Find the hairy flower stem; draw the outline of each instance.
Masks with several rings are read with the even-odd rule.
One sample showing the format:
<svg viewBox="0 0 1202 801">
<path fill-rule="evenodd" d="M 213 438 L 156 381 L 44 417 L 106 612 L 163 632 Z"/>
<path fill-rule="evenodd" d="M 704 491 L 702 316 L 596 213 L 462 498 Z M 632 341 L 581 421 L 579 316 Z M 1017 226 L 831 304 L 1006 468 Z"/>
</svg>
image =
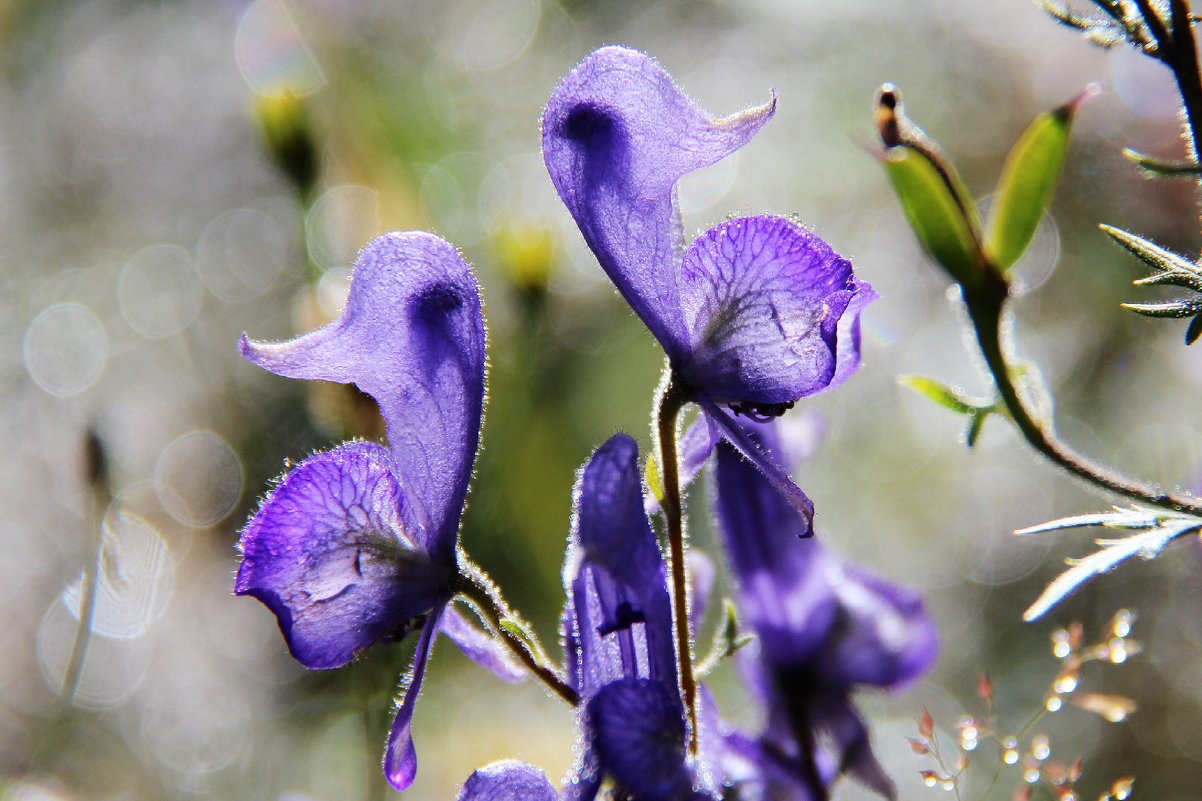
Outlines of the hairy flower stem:
<svg viewBox="0 0 1202 801">
<path fill-rule="evenodd" d="M 1012 377 L 1012 371 L 1005 354 L 1002 338 L 1003 315 L 1008 289 L 1005 279 L 992 270 L 987 272 L 993 278 L 972 288 L 962 287 L 964 298 L 978 342 L 1003 404 L 1019 431 L 1030 445 L 1045 457 L 1071 474 L 1102 490 L 1162 509 L 1202 517 L 1202 506 L 1197 499 L 1164 492 L 1150 485 L 1127 478 L 1078 454 L 1056 438 L 1050 427 L 1041 423 L 1026 405 Z"/>
<path fill-rule="evenodd" d="M 696 681 L 694 673 L 687 597 L 688 591 L 685 560 L 685 543 L 677 451 L 677 423 L 680 412 L 687 402 L 687 395 L 668 372 L 662 385 L 657 411 L 656 425 L 663 496 L 662 504 L 669 546 L 673 607 L 681 689 L 689 723 L 689 752 L 695 756 L 698 752 L 698 732 L 696 708 Z"/>
<path fill-rule="evenodd" d="M 576 691 L 568 685 L 558 669 L 552 665 L 529 625 L 519 614 L 512 610 L 501 594 L 500 590 L 483 569 L 474 563 L 461 549 L 458 555 L 460 573 L 456 588 L 457 592 L 469 599 L 484 616 L 499 638 L 524 665 L 550 689 L 571 706 L 579 705 L 579 697 Z"/>
</svg>

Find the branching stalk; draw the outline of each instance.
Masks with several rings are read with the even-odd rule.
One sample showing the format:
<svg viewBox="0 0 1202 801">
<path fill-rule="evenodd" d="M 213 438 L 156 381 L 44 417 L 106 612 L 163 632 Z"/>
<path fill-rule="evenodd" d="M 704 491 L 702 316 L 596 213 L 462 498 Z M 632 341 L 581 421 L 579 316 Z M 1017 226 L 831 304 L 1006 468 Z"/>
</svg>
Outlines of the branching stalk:
<svg viewBox="0 0 1202 801">
<path fill-rule="evenodd" d="M 688 609 L 683 516 L 680 490 L 677 448 L 677 420 L 688 399 L 669 373 L 662 388 L 657 411 L 656 424 L 663 496 L 662 508 L 665 521 L 669 548 L 673 607 L 681 689 L 689 724 L 689 753 L 694 755 L 698 754 L 698 730 L 696 708 L 696 681 L 694 673 Z"/>
<path fill-rule="evenodd" d="M 977 339 L 1003 404 L 1028 444 L 1052 462 L 1086 482 L 1107 492 L 1162 509 L 1202 517 L 1202 504 L 1195 498 L 1164 492 L 1150 485 L 1130 479 L 1110 469 L 1092 462 L 1074 451 L 1056 437 L 1049 427 L 1045 427 L 1029 409 L 1013 380 L 1002 342 L 1002 322 L 1007 289 L 1004 279 L 999 277 L 977 289 L 964 288 L 964 297 Z"/>
<path fill-rule="evenodd" d="M 532 630 L 523 618 L 508 605 L 497 586 L 461 549 L 458 555 L 460 574 L 456 590 L 474 603 L 477 609 L 487 617 L 487 621 L 505 645 L 525 666 L 549 688 L 570 705 L 575 706 L 580 702 L 576 691 L 568 685 L 559 669 L 555 667 L 535 637 Z M 527 633 L 525 638 L 515 632 L 515 628 Z"/>
</svg>

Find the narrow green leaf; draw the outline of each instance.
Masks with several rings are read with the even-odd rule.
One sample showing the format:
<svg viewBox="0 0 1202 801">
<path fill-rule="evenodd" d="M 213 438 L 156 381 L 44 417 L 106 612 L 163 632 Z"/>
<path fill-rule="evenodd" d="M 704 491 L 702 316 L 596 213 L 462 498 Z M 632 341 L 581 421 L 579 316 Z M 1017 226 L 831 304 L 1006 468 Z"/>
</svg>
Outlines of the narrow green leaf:
<svg viewBox="0 0 1202 801">
<path fill-rule="evenodd" d="M 980 407 L 955 389 L 928 377 L 915 375 L 899 376 L 899 383 L 916 391 L 938 404 L 957 413 L 967 415 L 974 415 Z"/>
<path fill-rule="evenodd" d="M 1156 177 L 1179 178 L 1190 178 L 1202 175 L 1202 165 L 1185 162 L 1169 161 L 1163 160 L 1141 153 L 1130 148 L 1124 148 L 1122 154 L 1143 170 Z"/>
<path fill-rule="evenodd" d="M 534 642 L 532 635 L 526 628 L 516 621 L 510 618 L 504 618 L 499 621 L 498 625 L 504 630 L 517 638 L 528 647 L 532 646 Z"/>
<path fill-rule="evenodd" d="M 1202 301 L 1172 301 L 1163 303 L 1123 303 L 1121 307 L 1148 317 L 1177 319 L 1194 316 L 1202 312 Z"/>
<path fill-rule="evenodd" d="M 983 269 L 979 247 L 980 235 L 974 204 L 965 204 L 952 189 L 960 181 L 935 164 L 926 153 L 911 146 L 901 145 L 887 150 L 883 160 L 886 171 L 911 226 L 925 251 L 956 280 L 962 283 L 976 283 Z"/>
<path fill-rule="evenodd" d="M 985 248 L 996 265 L 1004 270 L 1013 265 L 1026 250 L 1044 213 L 1050 204 L 1066 157 L 1073 118 L 1080 103 L 1097 91 L 1092 85 L 1068 103 L 1052 111 L 1039 115 L 1022 134 L 1008 155 L 996 192 L 994 205 L 989 216 Z"/>
<path fill-rule="evenodd" d="M 1185 342 L 1187 346 L 1193 344 L 1202 334 L 1202 314 L 1196 316 L 1192 319 L 1185 335 Z"/>
<path fill-rule="evenodd" d="M 1202 272 L 1195 263 L 1152 242 L 1129 232 L 1103 223 L 1098 227 L 1120 245 L 1155 269 L 1163 272 L 1178 273 L 1184 276 L 1202 277 Z"/>
<path fill-rule="evenodd" d="M 647 458 L 644 476 L 645 481 L 655 500 L 662 505 L 664 501 L 664 494 L 657 461 L 652 455 Z"/>
<path fill-rule="evenodd" d="M 1134 286 L 1176 286 L 1202 292 L 1202 276 L 1191 276 L 1176 272 L 1163 272 L 1137 279 L 1132 282 Z"/>
</svg>

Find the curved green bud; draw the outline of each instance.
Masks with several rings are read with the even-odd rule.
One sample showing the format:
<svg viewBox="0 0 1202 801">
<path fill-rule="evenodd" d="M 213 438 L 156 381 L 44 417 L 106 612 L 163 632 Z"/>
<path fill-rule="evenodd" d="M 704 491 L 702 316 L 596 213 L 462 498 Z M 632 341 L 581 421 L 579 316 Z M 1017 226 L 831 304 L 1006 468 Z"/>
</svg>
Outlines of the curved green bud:
<svg viewBox="0 0 1202 801">
<path fill-rule="evenodd" d="M 891 84 L 884 84 L 877 93 L 874 117 L 880 139 L 885 148 L 882 162 L 910 224 L 926 252 L 960 284 L 977 285 L 987 268 L 983 257 L 980 219 L 975 205 L 950 161 L 942 153 L 937 144 L 904 116 L 900 92 Z"/>
<path fill-rule="evenodd" d="M 984 268 L 973 218 L 959 202 L 938 166 L 922 151 L 903 145 L 885 152 L 883 161 L 886 171 L 911 226 L 925 251 L 957 281 L 963 284 L 975 284 Z"/>
<path fill-rule="evenodd" d="M 1040 115 L 1029 125 L 1009 153 L 997 187 L 994 205 L 989 215 L 986 239 L 986 250 L 995 266 L 1004 271 L 1015 263 L 1029 246 L 1037 227 L 1053 196 L 1067 152 L 1072 122 L 1078 106 L 1099 90 L 1092 85 L 1065 105 Z"/>
</svg>

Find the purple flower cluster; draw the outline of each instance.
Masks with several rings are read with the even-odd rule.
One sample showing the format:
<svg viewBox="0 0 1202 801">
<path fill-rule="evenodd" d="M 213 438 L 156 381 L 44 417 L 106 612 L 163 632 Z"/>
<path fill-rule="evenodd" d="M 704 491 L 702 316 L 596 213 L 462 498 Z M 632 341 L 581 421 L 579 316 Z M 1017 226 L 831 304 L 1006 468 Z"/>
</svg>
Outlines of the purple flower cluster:
<svg viewBox="0 0 1202 801">
<path fill-rule="evenodd" d="M 535 671 L 575 704 L 579 742 L 576 763 L 561 792 L 537 769 L 520 762 L 497 763 L 471 775 L 459 797 L 476 801 L 587 801 L 605 793 L 631 801 L 692 801 L 696 799 L 821 799 L 838 775 L 849 772 L 886 795 L 892 786 L 873 757 L 866 727 L 849 699 L 856 686 L 896 687 L 924 673 L 936 653 L 934 629 L 916 597 L 837 559 L 809 537 L 814 507 L 791 479 L 773 422 L 799 399 L 842 382 L 859 365 L 859 312 L 876 295 L 828 244 L 788 219 L 764 216 L 728 220 L 685 247 L 675 197 L 678 179 L 739 149 L 772 115 L 776 102 L 723 119 L 710 119 L 647 55 L 611 46 L 591 54 L 553 93 L 543 117 L 543 152 L 552 181 L 601 265 L 665 350 L 670 383 L 703 414 L 681 440 L 686 480 L 715 453 L 718 514 L 743 624 L 757 643 L 740 655 L 749 690 L 766 710 L 761 732 L 729 731 L 704 685 L 686 690 L 678 615 L 694 627 L 704 612 L 708 583 L 695 580 L 688 610 L 673 595 L 663 554 L 648 519 L 636 443 L 620 433 L 599 447 L 579 473 L 565 567 L 564 666 Z M 508 680 L 523 675 L 511 656 L 536 666 L 542 652 L 496 627 L 482 631 L 450 604 L 471 583 L 457 533 L 479 440 L 485 388 L 485 334 L 478 289 L 470 269 L 451 245 L 428 233 L 389 234 L 370 244 L 356 265 L 348 302 L 338 321 L 282 344 L 240 343 L 246 359 L 282 376 L 352 383 L 380 404 L 390 445 L 350 442 L 300 462 L 269 493 L 242 533 L 236 593 L 257 597 L 275 614 L 293 656 L 308 668 L 338 668 L 371 644 L 418 634 L 414 664 L 400 701 L 384 757 L 384 774 L 399 791 L 413 783 L 417 761 L 409 725 L 434 639 L 443 632 L 476 661 Z"/>
</svg>

